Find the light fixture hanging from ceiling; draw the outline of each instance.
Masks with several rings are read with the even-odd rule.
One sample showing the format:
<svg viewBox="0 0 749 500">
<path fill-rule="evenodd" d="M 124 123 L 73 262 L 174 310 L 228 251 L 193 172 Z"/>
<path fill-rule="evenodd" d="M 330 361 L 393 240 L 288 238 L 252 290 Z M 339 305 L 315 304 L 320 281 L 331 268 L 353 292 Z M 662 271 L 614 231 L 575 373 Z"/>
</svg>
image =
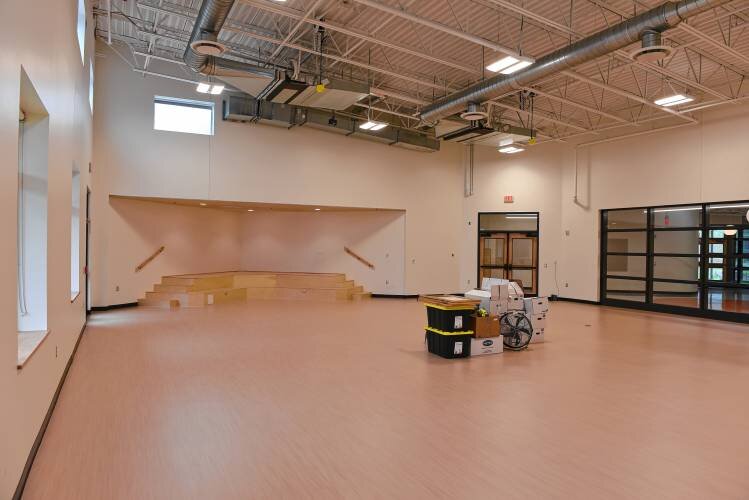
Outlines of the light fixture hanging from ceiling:
<svg viewBox="0 0 749 500">
<path fill-rule="evenodd" d="M 372 93 L 370 92 L 368 96 L 367 115 L 367 121 L 358 126 L 360 129 L 370 131 L 378 131 L 384 129 L 389 125 L 386 123 L 373 121 L 371 116 L 372 108 Z M 369 85 L 370 82 L 370 75 L 368 69 L 368 76 L 367 81 Z M 369 61 L 371 65 L 371 50 L 370 48 L 369 57 Z"/>
<path fill-rule="evenodd" d="M 218 95 L 224 91 L 225 87 L 223 84 L 213 84 L 209 82 L 199 82 L 196 87 L 196 91 L 200 93 Z"/>
<path fill-rule="evenodd" d="M 535 59 L 521 56 L 506 56 L 487 66 L 486 69 L 491 72 L 504 74 L 507 75 L 514 73 L 535 63 Z"/>
<path fill-rule="evenodd" d="M 685 94 L 677 94 L 661 98 L 654 101 L 655 104 L 664 107 L 671 107 L 680 105 L 685 104 L 691 102 L 695 100 L 695 98 L 689 95 Z"/>
</svg>

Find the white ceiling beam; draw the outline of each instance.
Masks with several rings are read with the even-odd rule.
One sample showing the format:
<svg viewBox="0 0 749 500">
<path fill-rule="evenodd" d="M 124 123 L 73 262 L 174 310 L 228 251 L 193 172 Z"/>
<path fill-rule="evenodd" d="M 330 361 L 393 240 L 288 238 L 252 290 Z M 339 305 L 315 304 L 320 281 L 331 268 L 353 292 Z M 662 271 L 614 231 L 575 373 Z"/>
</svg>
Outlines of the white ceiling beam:
<svg viewBox="0 0 749 500">
<path fill-rule="evenodd" d="M 344 63 L 371 71 L 407 81 L 420 85 L 440 90 L 454 91 L 458 88 L 448 85 L 436 83 L 431 81 L 413 77 L 394 71 L 351 59 L 325 52 L 321 54 L 324 58 Z M 234 32 L 253 38 L 275 44 L 281 44 L 281 40 L 227 24 L 222 30 Z M 287 43 L 287 47 L 315 55 L 321 55 L 317 51 L 299 44 L 293 43 Z"/>
<path fill-rule="evenodd" d="M 473 74 L 480 74 L 482 70 L 444 59 L 397 44 L 376 38 L 360 31 L 349 28 L 323 20 L 305 18 L 296 11 L 276 5 L 271 5 L 255 0 L 241 0 L 243 3 L 261 10 L 274 13 L 296 19 L 314 25 L 318 25 L 330 30 L 335 31 L 348 36 L 395 50 L 439 64 Z"/>
<path fill-rule="evenodd" d="M 622 123 L 630 123 L 634 124 L 634 122 L 606 112 L 559 96 L 542 91 L 532 87 L 527 87 L 524 89 L 533 93 L 564 104 L 581 109 L 594 114 Z"/>
<path fill-rule="evenodd" d="M 273 62 L 276 57 L 287 45 L 298 31 L 313 14 L 317 8 L 322 2 L 324 0 L 315 0 L 313 3 L 303 16 L 300 17 L 294 27 L 289 32 L 281 44 L 279 44 L 269 58 L 269 62 Z"/>
<path fill-rule="evenodd" d="M 352 0 L 355 2 L 390 14 L 401 18 L 442 32 L 462 39 L 509 55 L 518 56 L 519 54 L 515 49 L 499 44 L 478 36 L 458 30 L 437 22 L 410 13 L 404 10 L 386 5 L 374 0 Z"/>
</svg>

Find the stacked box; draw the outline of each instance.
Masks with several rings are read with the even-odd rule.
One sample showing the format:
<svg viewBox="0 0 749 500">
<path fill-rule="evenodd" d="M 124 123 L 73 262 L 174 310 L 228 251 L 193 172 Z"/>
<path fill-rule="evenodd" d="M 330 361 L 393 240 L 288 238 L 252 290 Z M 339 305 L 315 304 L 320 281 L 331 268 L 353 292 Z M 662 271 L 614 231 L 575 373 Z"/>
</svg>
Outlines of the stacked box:
<svg viewBox="0 0 749 500">
<path fill-rule="evenodd" d="M 431 328 L 426 328 L 426 339 L 428 351 L 444 358 L 451 359 L 469 357 L 471 354 L 471 343 L 473 339 L 473 333 L 457 332 L 447 332 L 441 331 Z"/>
<path fill-rule="evenodd" d="M 472 318 L 474 330 L 474 337 L 479 338 L 485 338 L 496 337 L 500 335 L 500 331 L 499 316 L 487 316 L 485 317 L 476 317 Z"/>
<path fill-rule="evenodd" d="M 533 334 L 531 339 L 531 343 L 539 343 L 544 341 L 545 328 L 546 328 L 547 313 L 541 313 L 539 314 L 528 314 L 533 330 Z"/>
<path fill-rule="evenodd" d="M 428 325 L 429 327 L 440 331 L 453 332 L 467 331 L 471 323 L 470 319 L 474 312 L 474 308 L 466 308 L 448 307 L 431 304 L 425 304 L 427 309 Z"/>
<path fill-rule="evenodd" d="M 501 335 L 496 337 L 486 338 L 474 338 L 471 342 L 470 356 L 476 356 L 503 353 L 503 339 Z"/>
</svg>

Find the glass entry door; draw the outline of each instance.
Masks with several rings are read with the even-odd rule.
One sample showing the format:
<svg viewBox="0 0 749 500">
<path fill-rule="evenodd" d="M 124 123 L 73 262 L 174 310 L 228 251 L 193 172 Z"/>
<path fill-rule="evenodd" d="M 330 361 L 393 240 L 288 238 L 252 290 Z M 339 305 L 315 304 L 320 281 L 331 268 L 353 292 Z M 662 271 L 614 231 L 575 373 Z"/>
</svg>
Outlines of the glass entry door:
<svg viewBox="0 0 749 500">
<path fill-rule="evenodd" d="M 518 282 L 523 286 L 526 295 L 532 296 L 538 294 L 538 213 L 479 213 L 478 271 L 478 287 L 483 278 L 495 278 L 506 279 Z"/>
<path fill-rule="evenodd" d="M 533 295 L 537 295 L 536 284 L 536 275 L 538 268 L 538 237 L 524 234 L 511 234 L 509 238 L 509 279 L 517 282 L 521 284 L 526 294 Z"/>
</svg>

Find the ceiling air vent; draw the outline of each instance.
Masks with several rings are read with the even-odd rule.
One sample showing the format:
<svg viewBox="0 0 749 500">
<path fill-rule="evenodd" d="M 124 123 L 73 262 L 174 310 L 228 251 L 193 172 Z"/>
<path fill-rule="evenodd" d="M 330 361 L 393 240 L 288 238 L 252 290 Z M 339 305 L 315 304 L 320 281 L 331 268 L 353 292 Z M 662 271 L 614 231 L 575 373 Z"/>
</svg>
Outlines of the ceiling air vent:
<svg viewBox="0 0 749 500">
<path fill-rule="evenodd" d="M 668 57 L 673 51 L 672 47 L 662 44 L 662 37 L 660 32 L 648 30 L 642 36 L 642 46 L 630 52 L 630 57 L 639 62 L 654 63 Z"/>
<path fill-rule="evenodd" d="M 222 54 L 227 50 L 226 46 L 214 40 L 209 40 L 196 40 L 190 44 L 191 48 L 196 52 L 203 55 L 210 56 L 218 56 Z"/>
</svg>

